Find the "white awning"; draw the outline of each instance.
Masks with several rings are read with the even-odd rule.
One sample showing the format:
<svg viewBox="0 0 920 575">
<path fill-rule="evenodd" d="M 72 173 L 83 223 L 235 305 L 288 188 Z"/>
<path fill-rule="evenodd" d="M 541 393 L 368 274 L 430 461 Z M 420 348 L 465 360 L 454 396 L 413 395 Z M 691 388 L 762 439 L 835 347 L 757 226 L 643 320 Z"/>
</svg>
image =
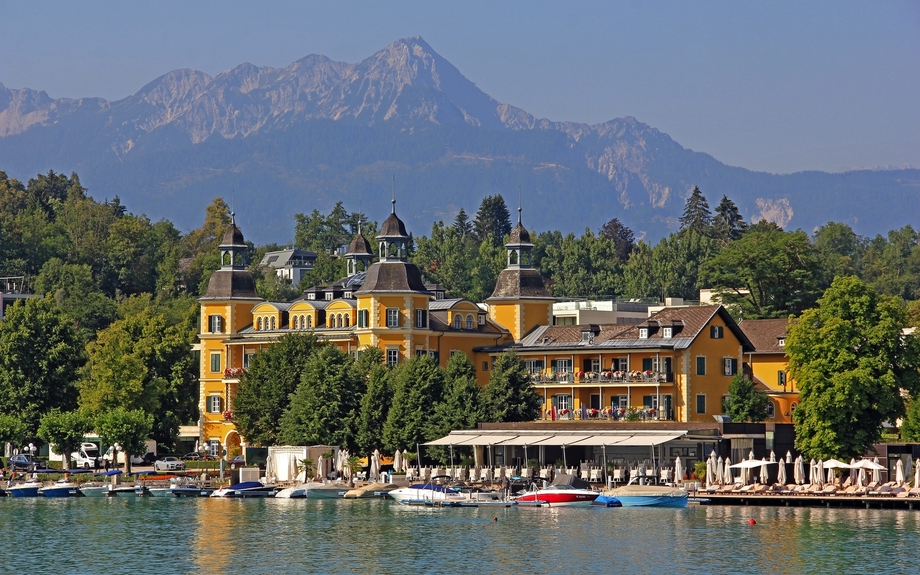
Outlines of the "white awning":
<svg viewBox="0 0 920 575">
<path fill-rule="evenodd" d="M 506 446 L 504 445 L 513 446 L 527 446 L 534 445 L 538 442 L 549 439 L 553 435 L 521 435 L 509 440 L 504 441 L 499 445 Z"/>
<path fill-rule="evenodd" d="M 453 445 L 479 445 L 483 446 L 492 445 L 497 445 L 505 441 L 511 440 L 517 437 L 517 435 L 496 435 L 484 434 L 459 442 Z"/>
<path fill-rule="evenodd" d="M 438 445 L 459 445 L 461 441 L 464 441 L 479 437 L 479 434 L 466 434 L 452 433 L 444 437 L 422 444 L 427 446 Z"/>
<path fill-rule="evenodd" d="M 637 433 L 621 441 L 613 443 L 615 446 L 642 446 L 659 445 L 679 438 L 685 435 L 687 432 L 676 432 L 672 433 Z M 606 445 L 610 445 L 611 443 L 606 443 Z"/>
<path fill-rule="evenodd" d="M 556 434 L 541 441 L 534 444 L 535 445 L 564 446 L 572 445 L 578 442 L 581 442 L 593 436 L 592 435 L 586 434 Z"/>
</svg>

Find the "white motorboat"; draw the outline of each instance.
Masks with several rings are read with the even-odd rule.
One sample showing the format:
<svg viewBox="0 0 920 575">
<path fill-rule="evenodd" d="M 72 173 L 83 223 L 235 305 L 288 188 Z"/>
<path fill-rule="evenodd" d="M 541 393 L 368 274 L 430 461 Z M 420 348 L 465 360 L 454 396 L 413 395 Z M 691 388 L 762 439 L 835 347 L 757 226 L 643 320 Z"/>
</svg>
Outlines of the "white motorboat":
<svg viewBox="0 0 920 575">
<path fill-rule="evenodd" d="M 676 488 L 660 485 L 646 485 L 630 484 L 625 486 L 605 491 L 603 497 L 615 497 L 623 507 L 688 507 L 688 492 Z"/>
<path fill-rule="evenodd" d="M 406 505 L 448 505 L 453 503 L 497 501 L 499 497 L 499 493 L 488 491 L 472 491 L 464 492 L 459 489 L 435 483 L 433 481 L 440 478 L 449 479 L 449 476 L 435 476 L 427 483 L 414 484 L 404 488 L 395 489 L 389 492 L 388 496 L 400 503 Z"/>
<path fill-rule="evenodd" d="M 283 489 L 274 496 L 277 498 L 295 498 L 318 499 L 330 499 L 342 497 L 350 488 L 347 484 L 335 482 L 331 483 L 309 482 Z"/>
<path fill-rule="evenodd" d="M 263 484 L 257 481 L 249 481 L 240 483 L 217 489 L 210 494 L 210 497 L 231 498 L 255 498 L 274 497 L 277 491 L 276 486 Z"/>
<path fill-rule="evenodd" d="M 599 497 L 600 493 L 589 488 L 588 483 L 572 475 L 559 474 L 550 485 L 543 488 L 535 488 L 520 493 L 514 498 L 515 502 L 536 504 L 543 503 L 552 506 L 589 506 Z"/>
</svg>

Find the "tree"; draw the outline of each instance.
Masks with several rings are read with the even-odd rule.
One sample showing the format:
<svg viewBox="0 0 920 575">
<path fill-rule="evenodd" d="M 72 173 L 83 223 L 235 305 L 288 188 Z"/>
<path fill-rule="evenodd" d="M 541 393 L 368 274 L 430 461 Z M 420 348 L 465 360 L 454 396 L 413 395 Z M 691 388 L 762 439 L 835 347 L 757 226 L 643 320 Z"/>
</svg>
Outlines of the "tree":
<svg viewBox="0 0 920 575">
<path fill-rule="evenodd" d="M 492 245 L 497 247 L 503 244 L 504 237 L 510 234 L 512 228 L 508 209 L 502 196 L 498 194 L 494 196 L 487 196 L 482 201 L 474 219 L 473 227 L 477 239 L 481 242 L 488 238 Z"/>
<path fill-rule="evenodd" d="M 27 427 L 18 417 L 4 413 L 0 415 L 0 449 L 4 449 L 7 443 L 17 446 L 21 446 L 25 444 L 28 432 Z"/>
<path fill-rule="evenodd" d="M 906 322 L 906 310 L 896 298 L 879 295 L 856 277 L 837 277 L 819 301 L 817 307 L 806 311 L 790 327 L 786 343 L 790 374 L 799 389 L 800 400 L 796 413 L 796 448 L 813 457 L 846 459 L 866 453 L 881 437 L 881 428 L 884 421 L 894 421 L 905 413 L 902 389 L 912 396 L 920 391 L 920 340 L 914 335 L 903 336 L 901 331 Z"/>
<path fill-rule="evenodd" d="M 603 224 L 599 232 L 602 237 L 614 243 L 614 252 L 618 260 L 622 263 L 626 262 L 630 254 L 635 247 L 635 236 L 632 230 L 620 222 L 616 217 Z"/>
<path fill-rule="evenodd" d="M 42 416 L 37 432 L 38 437 L 47 442 L 55 453 L 63 456 L 63 469 L 70 469 L 70 454 L 80 449 L 86 433 L 92 429 L 92 421 L 81 411 L 60 412 L 57 408 Z"/>
<path fill-rule="evenodd" d="M 153 416 L 139 409 L 135 410 L 129 410 L 122 407 L 117 407 L 108 411 L 98 414 L 95 418 L 95 429 L 98 434 L 103 445 L 118 446 L 124 451 L 125 465 L 125 472 L 130 474 L 131 466 L 131 454 L 143 454 L 146 447 L 146 439 L 150 437 L 153 424 Z M 117 465 L 117 450 L 112 451 L 116 458 L 113 463 Z"/>
<path fill-rule="evenodd" d="M 290 402 L 291 395 L 296 391 L 311 356 L 322 345 L 313 334 L 301 334 L 293 333 L 283 337 L 254 356 L 247 371 L 241 377 L 234 403 L 234 415 L 236 426 L 240 433 L 249 443 L 259 445 L 276 445 L 281 419 Z"/>
<path fill-rule="evenodd" d="M 901 437 L 904 441 L 913 443 L 920 442 L 920 401 L 915 397 L 911 397 L 906 406 L 906 412 L 901 427 Z"/>
<path fill-rule="evenodd" d="M 434 438 L 441 437 L 455 430 L 475 428 L 476 424 L 481 420 L 480 389 L 476 381 L 475 367 L 465 353 L 455 353 L 450 357 L 445 374 L 445 390 L 443 400 L 436 405 L 427 436 Z M 443 462 L 448 462 L 448 450 L 442 447 L 433 447 L 428 450 L 429 454 Z"/>
<path fill-rule="evenodd" d="M 453 228 L 461 240 L 465 240 L 473 233 L 473 223 L 469 220 L 469 216 L 462 207 L 461 208 L 454 220 Z"/>
<path fill-rule="evenodd" d="M 856 275 L 861 266 L 861 262 L 866 246 L 866 240 L 854 232 L 850 226 L 842 223 L 829 222 L 816 230 L 813 236 L 813 244 L 817 258 L 820 263 L 820 278 L 822 289 L 829 287 L 836 276 Z"/>
<path fill-rule="evenodd" d="M 357 425 L 357 439 L 358 449 L 363 453 L 370 453 L 375 449 L 384 448 L 383 431 L 393 397 L 392 385 L 390 379 L 392 371 L 382 364 L 383 354 L 379 348 L 374 347 L 365 349 L 360 353 L 356 367 L 366 383 L 366 388 L 362 396 Z"/>
<path fill-rule="evenodd" d="M 766 420 L 768 404 L 770 400 L 766 393 L 756 389 L 753 381 L 738 372 L 732 379 L 728 388 L 729 400 L 727 410 L 732 422 L 760 422 Z"/>
<path fill-rule="evenodd" d="M 33 287 L 36 293 L 43 294 L 52 299 L 58 307 L 71 318 L 86 340 L 94 339 L 98 330 L 105 328 L 115 320 L 117 313 L 115 302 L 104 294 L 93 279 L 91 267 L 85 264 L 69 264 L 58 258 L 51 258 L 42 267 Z"/>
<path fill-rule="evenodd" d="M 174 442 L 181 425 L 196 420 L 198 415 L 197 386 L 192 373 L 193 358 L 186 328 L 181 325 L 168 325 L 166 318 L 149 308 L 140 314 L 120 320 L 101 332 L 97 340 L 88 346 L 89 355 L 88 376 L 80 382 L 80 405 L 92 414 L 99 414 L 118 406 L 128 410 L 140 409 L 154 416 L 153 439 L 170 444 Z"/>
<path fill-rule="evenodd" d="M 68 411 L 76 407 L 77 395 L 76 382 L 80 368 L 85 361 L 83 342 L 73 327 L 73 322 L 47 298 L 30 298 L 6 309 L 6 316 L 0 323 L 0 413 L 13 415 L 26 425 L 27 438 L 35 437 L 40 417 L 55 408 Z"/>
<path fill-rule="evenodd" d="M 715 211 L 715 214 L 712 220 L 712 232 L 715 239 L 725 242 L 736 240 L 740 238 L 747 229 L 747 224 L 745 223 L 734 202 L 724 195 Z"/>
<path fill-rule="evenodd" d="M 492 422 L 507 422 L 532 421 L 539 416 L 543 401 L 534 388 L 524 361 L 513 352 L 506 352 L 498 357 L 493 364 L 488 384 L 484 388 L 482 394 L 482 408 L 484 420 Z"/>
<path fill-rule="evenodd" d="M 428 440 L 430 431 L 429 424 L 434 407 L 443 397 L 444 380 L 442 370 L 427 356 L 413 358 L 397 367 L 393 372 L 394 390 L 393 400 L 383 430 L 383 440 L 386 448 L 391 452 L 397 449 L 415 448 L 416 444 Z"/>
<path fill-rule="evenodd" d="M 683 215 L 679 218 L 680 226 L 680 231 L 690 230 L 700 235 L 709 236 L 711 232 L 712 216 L 708 203 L 698 187 L 694 187 L 693 191 L 686 201 Z"/>
<path fill-rule="evenodd" d="M 762 222 L 754 226 L 740 239 L 728 244 L 703 267 L 704 277 L 719 294 L 724 304 L 740 306 L 744 318 L 774 318 L 799 313 L 813 304 L 817 294 L 817 262 L 807 235 L 802 231 L 787 233 L 771 223 Z"/>
<path fill-rule="evenodd" d="M 326 346 L 313 353 L 306 365 L 302 379 L 291 399 L 290 405 L 282 417 L 278 437 L 281 444 L 298 445 L 339 445 L 356 448 L 356 427 L 363 383 L 355 370 L 352 357 L 334 346 Z"/>
</svg>

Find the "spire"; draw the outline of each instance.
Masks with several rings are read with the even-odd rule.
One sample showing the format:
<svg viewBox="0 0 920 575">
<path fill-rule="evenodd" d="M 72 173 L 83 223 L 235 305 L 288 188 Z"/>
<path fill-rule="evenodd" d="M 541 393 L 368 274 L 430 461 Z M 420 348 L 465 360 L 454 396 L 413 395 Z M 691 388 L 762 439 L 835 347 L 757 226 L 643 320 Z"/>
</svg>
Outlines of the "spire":
<svg viewBox="0 0 920 575">
<path fill-rule="evenodd" d="M 395 195 L 396 193 L 395 174 L 393 174 L 392 179 L 392 198 L 391 203 L 392 205 L 391 210 L 391 214 L 395 214 L 395 210 L 396 200 Z"/>
</svg>

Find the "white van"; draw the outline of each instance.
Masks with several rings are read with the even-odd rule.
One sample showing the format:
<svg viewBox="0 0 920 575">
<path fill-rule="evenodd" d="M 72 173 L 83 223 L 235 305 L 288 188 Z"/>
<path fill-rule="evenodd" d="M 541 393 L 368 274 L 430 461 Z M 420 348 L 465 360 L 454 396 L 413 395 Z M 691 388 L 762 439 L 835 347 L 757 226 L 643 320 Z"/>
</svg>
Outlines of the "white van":
<svg viewBox="0 0 920 575">
<path fill-rule="evenodd" d="M 83 442 L 80 450 L 70 454 L 71 464 L 74 468 L 92 469 L 95 466 L 96 458 L 100 455 L 97 447 L 95 443 Z"/>
</svg>

